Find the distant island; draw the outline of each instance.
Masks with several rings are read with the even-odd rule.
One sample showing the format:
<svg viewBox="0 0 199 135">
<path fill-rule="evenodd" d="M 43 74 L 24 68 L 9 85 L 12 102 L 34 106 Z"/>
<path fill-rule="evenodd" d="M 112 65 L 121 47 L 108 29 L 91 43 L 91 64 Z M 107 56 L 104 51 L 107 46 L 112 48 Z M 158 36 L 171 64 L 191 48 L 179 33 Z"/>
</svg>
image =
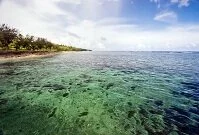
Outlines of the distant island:
<svg viewBox="0 0 199 135">
<path fill-rule="evenodd" d="M 36 37 L 31 35 L 27 35 L 25 36 L 20 33 L 16 28 L 13 28 L 7 25 L 8 24 L 3 24 L 1 25 L 0 26 L 0 57 L 6 58 L 11 57 L 19 57 L 26 56 L 34 54 L 35 55 L 44 55 L 51 54 L 55 52 L 70 51 L 91 51 L 91 50 L 73 47 L 71 46 L 62 45 L 50 42 L 50 41 L 44 38 L 40 37 Z"/>
</svg>

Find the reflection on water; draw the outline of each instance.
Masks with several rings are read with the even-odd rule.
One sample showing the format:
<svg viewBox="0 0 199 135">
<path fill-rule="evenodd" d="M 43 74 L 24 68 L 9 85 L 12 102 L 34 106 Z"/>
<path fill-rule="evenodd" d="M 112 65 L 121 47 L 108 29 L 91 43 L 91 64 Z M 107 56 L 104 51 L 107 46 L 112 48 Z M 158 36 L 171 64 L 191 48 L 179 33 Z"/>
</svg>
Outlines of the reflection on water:
<svg viewBox="0 0 199 135">
<path fill-rule="evenodd" d="M 81 52 L 79 53 L 65 53 L 54 57 L 37 60 L 16 62 L 0 63 L 0 134 L 11 135 L 15 134 L 26 135 L 37 135 L 46 134 L 52 135 L 75 134 L 73 135 L 82 134 L 118 135 L 143 134 L 166 134 L 171 135 L 182 134 L 199 135 L 199 129 L 199 53 L 189 52 L 184 53 L 176 52 Z"/>
</svg>

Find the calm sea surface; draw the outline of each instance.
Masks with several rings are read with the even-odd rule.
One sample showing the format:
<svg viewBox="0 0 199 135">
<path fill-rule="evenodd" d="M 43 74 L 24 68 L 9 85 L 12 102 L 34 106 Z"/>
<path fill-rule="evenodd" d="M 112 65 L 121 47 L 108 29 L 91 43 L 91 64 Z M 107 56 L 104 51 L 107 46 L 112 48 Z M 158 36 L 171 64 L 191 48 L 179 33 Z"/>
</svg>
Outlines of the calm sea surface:
<svg viewBox="0 0 199 135">
<path fill-rule="evenodd" d="M 11 62 L 0 62 L 0 135 L 143 135 L 199 135 L 199 53 L 195 52 L 74 52 L 70 53 L 65 53 L 49 58 L 45 58 L 25 61 Z"/>
</svg>

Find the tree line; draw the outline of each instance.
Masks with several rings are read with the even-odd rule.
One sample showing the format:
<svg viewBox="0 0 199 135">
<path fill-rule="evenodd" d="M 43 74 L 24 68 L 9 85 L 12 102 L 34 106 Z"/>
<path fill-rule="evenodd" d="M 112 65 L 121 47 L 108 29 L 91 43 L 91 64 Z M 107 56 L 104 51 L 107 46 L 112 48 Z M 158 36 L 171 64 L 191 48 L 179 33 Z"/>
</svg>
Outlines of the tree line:
<svg viewBox="0 0 199 135">
<path fill-rule="evenodd" d="M 9 27 L 9 26 L 5 24 L 1 24 L 3 25 L 0 25 L 0 49 L 3 50 L 17 50 L 15 51 L 21 50 L 38 51 L 89 51 L 86 49 L 77 48 L 75 47 L 62 45 L 56 44 L 53 43 L 44 38 L 31 36 L 29 35 L 24 36 L 21 34 L 19 32 L 16 28 Z"/>
</svg>

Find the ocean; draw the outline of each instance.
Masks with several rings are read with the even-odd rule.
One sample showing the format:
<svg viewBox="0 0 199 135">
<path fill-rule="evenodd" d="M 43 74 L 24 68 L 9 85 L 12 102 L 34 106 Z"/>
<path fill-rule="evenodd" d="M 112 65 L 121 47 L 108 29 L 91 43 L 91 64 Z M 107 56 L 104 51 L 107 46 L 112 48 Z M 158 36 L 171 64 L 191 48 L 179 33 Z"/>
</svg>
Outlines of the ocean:
<svg viewBox="0 0 199 135">
<path fill-rule="evenodd" d="M 199 52 L 94 52 L 74 52 L 62 53 L 53 57 L 22 61 L 0 62 L 0 135 L 179 135 L 199 135 Z"/>
</svg>

